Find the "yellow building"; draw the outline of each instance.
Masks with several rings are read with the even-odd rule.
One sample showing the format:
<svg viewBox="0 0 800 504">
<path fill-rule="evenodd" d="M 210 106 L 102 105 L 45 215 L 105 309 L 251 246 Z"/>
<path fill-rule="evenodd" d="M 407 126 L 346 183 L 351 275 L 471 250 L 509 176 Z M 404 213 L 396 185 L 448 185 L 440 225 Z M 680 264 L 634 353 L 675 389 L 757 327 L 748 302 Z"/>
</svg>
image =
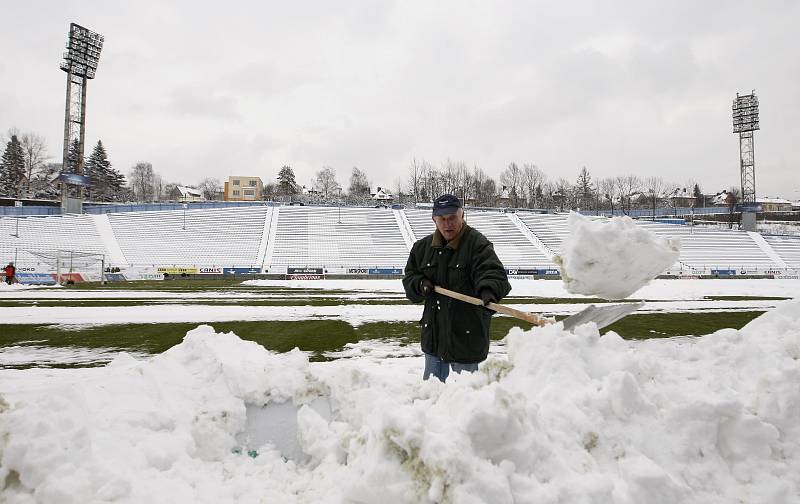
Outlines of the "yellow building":
<svg viewBox="0 0 800 504">
<path fill-rule="evenodd" d="M 229 176 L 227 181 L 224 184 L 224 201 L 258 201 L 263 199 L 263 183 L 260 177 L 240 176 Z"/>
<path fill-rule="evenodd" d="M 781 198 L 757 198 L 756 201 L 762 208 L 763 211 L 768 212 L 775 212 L 792 211 L 792 202 L 788 200 Z"/>
</svg>

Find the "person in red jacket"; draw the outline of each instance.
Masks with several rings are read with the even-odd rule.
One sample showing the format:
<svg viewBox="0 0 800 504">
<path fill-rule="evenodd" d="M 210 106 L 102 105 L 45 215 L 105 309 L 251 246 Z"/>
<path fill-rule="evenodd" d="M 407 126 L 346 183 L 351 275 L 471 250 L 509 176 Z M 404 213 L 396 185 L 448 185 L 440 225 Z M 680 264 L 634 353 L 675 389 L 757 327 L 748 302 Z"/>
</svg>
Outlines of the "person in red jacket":
<svg viewBox="0 0 800 504">
<path fill-rule="evenodd" d="M 10 285 L 14 282 L 15 278 L 15 273 L 16 269 L 13 262 L 10 262 L 4 269 L 6 279 L 6 283 Z"/>
</svg>

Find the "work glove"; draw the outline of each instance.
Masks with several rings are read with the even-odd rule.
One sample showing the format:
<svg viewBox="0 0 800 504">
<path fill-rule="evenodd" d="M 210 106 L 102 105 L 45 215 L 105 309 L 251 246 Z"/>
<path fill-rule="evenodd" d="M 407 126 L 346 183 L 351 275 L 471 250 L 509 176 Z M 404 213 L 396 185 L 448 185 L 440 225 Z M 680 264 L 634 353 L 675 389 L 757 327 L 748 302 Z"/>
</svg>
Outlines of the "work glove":
<svg viewBox="0 0 800 504">
<path fill-rule="evenodd" d="M 420 283 L 420 292 L 425 298 L 434 292 L 434 285 L 428 278 L 423 278 Z"/>
<path fill-rule="evenodd" d="M 497 299 L 494 293 L 489 289 L 483 289 L 480 293 L 480 297 L 482 301 L 484 306 L 488 306 L 488 304 L 497 302 Z"/>
</svg>

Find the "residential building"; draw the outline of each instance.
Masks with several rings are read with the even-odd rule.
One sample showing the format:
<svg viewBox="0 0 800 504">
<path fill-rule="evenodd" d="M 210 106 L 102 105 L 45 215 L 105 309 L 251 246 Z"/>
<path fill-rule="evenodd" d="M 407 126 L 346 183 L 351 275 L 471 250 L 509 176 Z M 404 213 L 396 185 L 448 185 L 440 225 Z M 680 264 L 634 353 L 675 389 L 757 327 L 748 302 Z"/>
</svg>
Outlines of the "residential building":
<svg viewBox="0 0 800 504">
<path fill-rule="evenodd" d="M 394 199 L 394 195 L 388 190 L 384 188 L 377 187 L 376 192 L 370 194 L 372 198 L 376 203 L 387 204 L 391 204 Z"/>
<path fill-rule="evenodd" d="M 780 198 L 756 198 L 757 204 L 761 206 L 762 210 L 766 212 L 771 212 L 792 211 L 792 202 L 786 199 Z"/>
<path fill-rule="evenodd" d="M 198 189 L 182 186 L 175 186 L 168 195 L 168 198 L 172 201 L 188 202 L 199 201 L 203 201 L 204 199 L 201 191 Z"/>
<path fill-rule="evenodd" d="M 263 183 L 260 177 L 244 176 L 229 176 L 228 179 L 224 184 L 224 201 L 258 201 L 263 199 Z"/>
</svg>

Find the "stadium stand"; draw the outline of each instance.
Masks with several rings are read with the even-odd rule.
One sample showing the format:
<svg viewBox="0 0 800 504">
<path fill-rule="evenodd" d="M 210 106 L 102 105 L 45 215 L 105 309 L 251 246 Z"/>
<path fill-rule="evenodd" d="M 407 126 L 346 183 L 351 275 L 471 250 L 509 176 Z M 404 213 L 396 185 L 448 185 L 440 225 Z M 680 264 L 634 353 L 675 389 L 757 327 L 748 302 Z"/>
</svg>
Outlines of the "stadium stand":
<svg viewBox="0 0 800 504">
<path fill-rule="evenodd" d="M 768 235 L 763 238 L 787 265 L 792 268 L 800 268 L 800 237 L 796 236 L 776 236 Z"/>
<path fill-rule="evenodd" d="M 0 235 L 7 237 L 0 242 L 0 261 L 16 260 L 19 267 L 41 266 L 58 251 L 102 255 L 105 266 L 254 268 L 279 273 L 289 267 L 305 267 L 337 269 L 402 268 L 406 262 L 410 244 L 435 230 L 428 210 L 349 207 L 285 206 L 248 206 L 242 207 L 114 213 L 103 215 L 75 215 L 32 217 L 0 217 Z M 637 224 L 658 234 L 682 238 L 682 251 L 678 266 L 711 273 L 710 269 L 732 269 L 757 273 L 777 269 L 800 268 L 800 237 L 762 236 L 739 231 L 678 225 L 640 220 Z M 474 209 L 467 211 L 467 221 L 493 242 L 498 255 L 508 268 L 553 268 L 547 252 L 558 253 L 567 234 L 567 214 L 506 213 Z M 19 222 L 19 237 L 15 236 Z"/>
<path fill-rule="evenodd" d="M 259 206 L 233 208 L 186 210 L 184 230 L 184 211 L 168 211 L 121 213 L 108 214 L 109 222 L 123 254 L 130 265 L 150 266 L 207 267 L 261 267 L 258 259 L 259 247 L 264 229 L 264 221 L 268 208 Z"/>
<path fill-rule="evenodd" d="M 749 270 L 763 270 L 780 267 L 756 243 L 747 232 L 735 230 L 709 229 L 697 228 L 693 230 L 687 226 L 668 224 L 638 220 L 637 224 L 657 234 L 667 236 L 677 236 L 681 238 L 681 251 L 680 262 L 694 268 L 707 268 Z"/>
<path fill-rule="evenodd" d="M 494 245 L 496 253 L 505 266 L 511 268 L 534 268 L 541 267 L 550 268 L 554 266 L 550 259 L 537 248 L 520 230 L 509 218 L 507 214 L 498 212 L 474 210 L 465 213 L 468 224 L 484 234 Z M 431 212 L 427 210 L 406 210 L 406 215 L 417 240 L 422 238 L 433 232 L 435 227 L 431 219 Z"/>
<path fill-rule="evenodd" d="M 63 216 L 29 217 L 14 218 L 8 217 L 0 217 L 0 234 L 3 238 L 0 242 L 0 260 L 3 264 L 16 259 L 18 267 L 28 267 L 39 266 L 42 261 L 40 254 L 52 254 L 58 251 L 108 255 L 92 219 L 85 215 L 65 215 Z M 15 236 L 19 224 L 19 236 Z"/>
<path fill-rule="evenodd" d="M 288 206 L 280 208 L 271 260 L 270 271 L 284 267 L 372 268 L 401 268 L 405 266 L 408 256 L 408 249 L 392 210 L 380 208 L 337 207 L 318 207 Z"/>
<path fill-rule="evenodd" d="M 681 237 L 682 245 L 680 261 L 683 265 L 699 269 L 712 269 L 763 270 L 778 267 L 768 254 L 764 252 L 746 232 L 735 230 L 706 229 L 670 224 L 640 220 L 635 220 L 637 224 L 659 235 Z M 567 214 L 535 214 L 517 213 L 520 220 L 548 247 L 556 253 L 560 252 L 562 243 L 567 234 Z"/>
<path fill-rule="evenodd" d="M 554 253 L 559 253 L 563 239 L 567 236 L 567 214 L 540 214 L 519 212 L 516 215 L 528 228 L 531 232 L 535 234 L 545 246 L 549 248 Z"/>
</svg>

